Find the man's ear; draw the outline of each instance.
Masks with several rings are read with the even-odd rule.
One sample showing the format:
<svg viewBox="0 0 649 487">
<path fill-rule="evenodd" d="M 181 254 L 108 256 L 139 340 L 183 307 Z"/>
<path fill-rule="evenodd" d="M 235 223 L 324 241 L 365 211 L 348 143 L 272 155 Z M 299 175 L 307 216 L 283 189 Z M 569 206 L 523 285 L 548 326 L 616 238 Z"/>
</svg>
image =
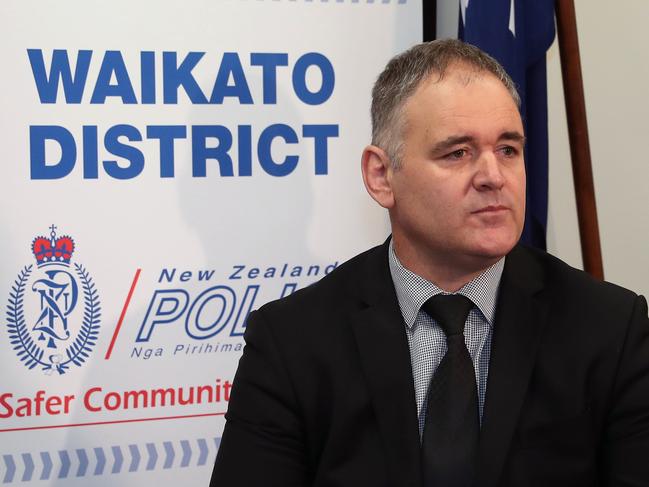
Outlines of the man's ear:
<svg viewBox="0 0 649 487">
<path fill-rule="evenodd" d="M 384 150 L 374 145 L 369 145 L 364 150 L 362 154 L 361 165 L 363 180 L 367 191 L 374 200 L 384 208 L 389 209 L 394 205 L 394 197 L 392 189 L 392 173 L 393 171 L 390 159 Z"/>
</svg>

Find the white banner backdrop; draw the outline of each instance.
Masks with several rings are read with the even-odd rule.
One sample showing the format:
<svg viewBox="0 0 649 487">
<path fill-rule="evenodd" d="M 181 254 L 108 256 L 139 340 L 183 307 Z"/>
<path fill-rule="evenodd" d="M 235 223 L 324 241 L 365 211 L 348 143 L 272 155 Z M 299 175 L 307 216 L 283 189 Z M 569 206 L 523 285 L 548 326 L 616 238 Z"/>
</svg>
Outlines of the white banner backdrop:
<svg viewBox="0 0 649 487">
<path fill-rule="evenodd" d="M 0 199 L 2 208 L 0 281 L 4 310 L 0 333 L 0 482 L 48 485 L 207 485 L 223 425 L 232 379 L 242 350 L 246 316 L 251 309 L 312 283 L 353 255 L 382 241 L 388 233 L 387 218 L 363 191 L 359 167 L 360 152 L 369 139 L 369 102 L 372 83 L 389 57 L 421 40 L 421 1 L 410 0 L 356 1 L 256 0 L 125 2 L 42 2 L 4 0 L 0 6 L 2 76 L 0 80 L 2 154 Z"/>
</svg>

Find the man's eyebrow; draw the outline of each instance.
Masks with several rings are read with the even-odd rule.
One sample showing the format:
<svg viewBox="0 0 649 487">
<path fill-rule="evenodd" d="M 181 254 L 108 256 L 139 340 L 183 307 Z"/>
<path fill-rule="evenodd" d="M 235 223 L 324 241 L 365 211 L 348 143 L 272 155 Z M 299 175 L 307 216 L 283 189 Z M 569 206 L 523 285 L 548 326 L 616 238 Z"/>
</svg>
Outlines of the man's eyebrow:
<svg viewBox="0 0 649 487">
<path fill-rule="evenodd" d="M 526 137 L 524 136 L 520 133 L 516 131 L 507 131 L 505 132 L 504 132 L 500 135 L 499 140 L 511 141 L 520 143 L 523 147 L 525 145 L 526 141 Z"/>
<path fill-rule="evenodd" d="M 433 153 L 437 153 L 446 151 L 457 145 L 468 143 L 474 143 L 476 139 L 474 136 L 468 135 L 453 135 L 439 142 L 433 146 L 432 151 Z M 517 131 L 505 131 L 499 136 L 498 140 L 503 141 L 508 141 L 517 142 L 524 146 L 527 138 Z"/>
<path fill-rule="evenodd" d="M 435 144 L 432 150 L 435 154 L 441 152 L 448 150 L 454 146 L 459 144 L 470 143 L 475 141 L 475 137 L 468 135 L 462 135 L 460 136 L 451 136 Z"/>
</svg>

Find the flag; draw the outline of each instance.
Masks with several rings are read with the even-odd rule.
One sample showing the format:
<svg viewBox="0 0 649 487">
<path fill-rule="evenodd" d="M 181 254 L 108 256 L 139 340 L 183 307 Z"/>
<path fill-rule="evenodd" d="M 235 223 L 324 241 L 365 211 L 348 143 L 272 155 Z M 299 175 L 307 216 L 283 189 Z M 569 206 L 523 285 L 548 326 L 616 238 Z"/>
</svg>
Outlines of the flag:
<svg viewBox="0 0 649 487">
<path fill-rule="evenodd" d="M 480 48 L 494 57 L 502 64 L 515 83 L 522 101 L 521 111 L 527 140 L 525 151 L 527 178 L 527 200 L 525 225 L 521 242 L 546 250 L 547 205 L 548 199 L 548 128 L 547 105 L 546 54 L 555 37 L 554 0 L 460 0 L 459 38 Z"/>
</svg>

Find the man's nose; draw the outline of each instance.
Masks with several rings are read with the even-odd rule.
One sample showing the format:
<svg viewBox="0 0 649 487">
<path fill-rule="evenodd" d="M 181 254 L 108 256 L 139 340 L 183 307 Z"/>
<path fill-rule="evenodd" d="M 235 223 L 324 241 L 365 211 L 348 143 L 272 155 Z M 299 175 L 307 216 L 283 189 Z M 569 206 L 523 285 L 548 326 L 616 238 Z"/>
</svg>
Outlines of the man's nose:
<svg viewBox="0 0 649 487">
<path fill-rule="evenodd" d="M 505 182 L 501 164 L 495 154 L 491 152 L 483 152 L 476 162 L 476 169 L 473 180 L 474 187 L 479 191 L 493 190 L 502 188 Z"/>
</svg>

